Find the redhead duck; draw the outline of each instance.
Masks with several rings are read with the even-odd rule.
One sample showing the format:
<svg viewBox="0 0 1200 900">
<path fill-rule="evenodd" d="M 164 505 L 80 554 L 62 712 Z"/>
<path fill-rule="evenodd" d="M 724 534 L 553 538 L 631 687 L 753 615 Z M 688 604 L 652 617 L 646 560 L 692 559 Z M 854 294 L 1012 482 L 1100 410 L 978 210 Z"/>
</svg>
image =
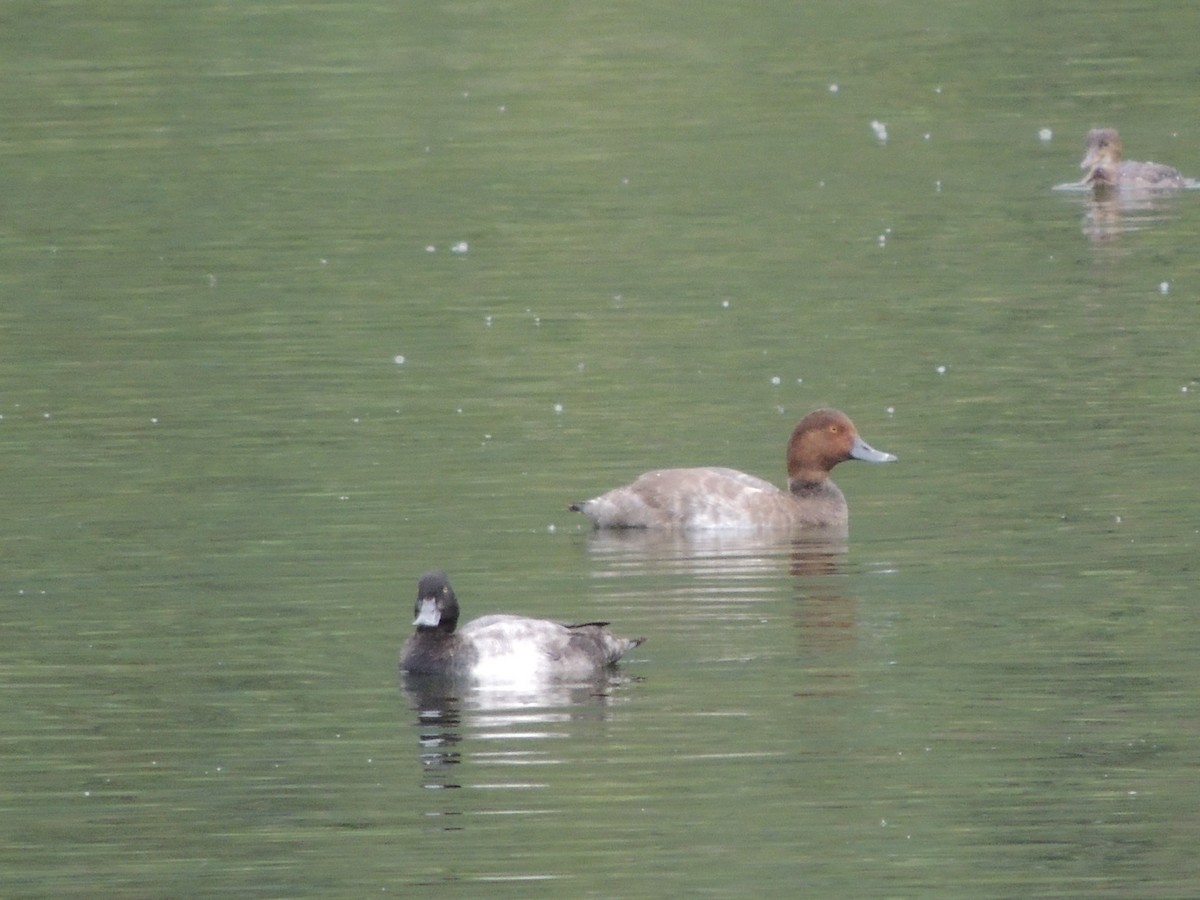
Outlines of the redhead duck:
<svg viewBox="0 0 1200 900">
<path fill-rule="evenodd" d="M 593 678 L 645 639 L 620 639 L 607 631 L 607 623 L 598 622 L 567 626 L 550 621 L 511 615 L 490 615 L 475 619 L 456 632 L 459 615 L 458 601 L 444 571 L 431 571 L 420 578 L 415 606 L 415 630 L 402 647 L 399 667 L 408 674 L 468 679 L 475 682 L 498 683 L 586 680 Z"/>
<path fill-rule="evenodd" d="M 642 475 L 634 482 L 587 501 L 571 505 L 568 509 L 581 512 L 599 528 L 732 529 L 845 527 L 849 521 L 845 497 L 828 476 L 839 462 L 854 459 L 878 463 L 895 461 L 898 457 L 872 448 L 862 440 L 847 415 L 834 409 L 819 409 L 802 418 L 790 437 L 787 454 L 788 490 L 784 492 L 765 480 L 729 468 L 713 467 L 657 470 Z"/>
<path fill-rule="evenodd" d="M 1151 162 L 1123 161 L 1122 143 L 1117 130 L 1110 128 L 1099 128 L 1088 131 L 1085 154 L 1080 167 L 1088 171 L 1081 183 L 1098 188 L 1128 188 L 1140 190 L 1154 190 L 1182 188 L 1187 186 L 1187 181 L 1176 168 Z"/>
</svg>

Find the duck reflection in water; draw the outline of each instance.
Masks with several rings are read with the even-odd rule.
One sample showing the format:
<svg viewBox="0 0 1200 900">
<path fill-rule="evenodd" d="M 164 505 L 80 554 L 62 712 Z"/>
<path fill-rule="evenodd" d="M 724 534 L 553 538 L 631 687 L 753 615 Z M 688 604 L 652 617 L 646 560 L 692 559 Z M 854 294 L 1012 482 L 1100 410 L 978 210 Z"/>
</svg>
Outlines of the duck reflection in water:
<svg viewBox="0 0 1200 900">
<path fill-rule="evenodd" d="M 551 682 L 521 687 L 481 684 L 445 676 L 402 673 L 402 692 L 417 720 L 422 787 L 433 792 L 423 813 L 443 831 L 458 831 L 466 827 L 467 814 L 484 806 L 494 812 L 498 789 L 513 788 L 510 801 L 513 811 L 523 811 L 530 800 L 529 788 L 547 786 L 529 780 L 527 767 L 565 762 L 551 741 L 573 738 L 586 723 L 607 718 L 609 709 L 616 701 L 620 687 L 638 680 L 609 669 L 584 682 L 567 684 Z M 488 784 L 487 800 L 470 788 L 481 782 Z"/>
<path fill-rule="evenodd" d="M 712 621 L 711 630 L 730 629 L 728 641 L 717 641 L 720 646 L 740 646 L 745 636 L 731 634 L 747 624 L 773 620 L 784 611 L 792 622 L 798 662 L 793 690 L 797 697 L 821 697 L 853 692 L 858 686 L 854 656 L 859 638 L 859 599 L 852 589 L 854 571 L 848 562 L 848 541 L 844 529 L 810 529 L 797 534 L 782 532 L 679 531 L 648 529 L 598 529 L 582 534 L 580 542 L 593 559 L 595 576 L 613 598 L 632 606 L 652 602 L 668 631 L 674 618 L 686 623 Z M 890 567 L 879 561 L 861 564 L 873 571 L 887 571 Z"/>
<path fill-rule="evenodd" d="M 1174 219 L 1177 194 L 1169 192 L 1098 191 L 1084 196 L 1084 209 L 1081 230 L 1085 237 L 1094 244 L 1112 242 L 1123 235 L 1149 229 Z"/>
<path fill-rule="evenodd" d="M 665 573 L 710 576 L 720 580 L 741 579 L 758 574 L 769 576 L 781 571 L 781 562 L 794 575 L 836 575 L 848 549 L 846 530 L 839 527 L 810 529 L 797 533 L 786 531 L 743 532 L 714 530 L 686 531 L 649 529 L 597 529 L 588 533 L 585 540 L 588 551 L 598 560 L 622 570 L 649 569 Z"/>
<path fill-rule="evenodd" d="M 450 744 L 456 746 L 463 738 L 466 728 L 477 734 L 518 726 L 539 725 L 550 727 L 571 721 L 592 719 L 615 701 L 615 691 L 640 679 L 614 671 L 601 674 L 589 681 L 566 684 L 556 683 L 519 687 L 471 684 L 442 676 L 403 674 L 402 690 L 422 727 L 433 727 L 453 734 Z M 531 736 L 550 737 L 555 735 L 547 731 Z"/>
</svg>

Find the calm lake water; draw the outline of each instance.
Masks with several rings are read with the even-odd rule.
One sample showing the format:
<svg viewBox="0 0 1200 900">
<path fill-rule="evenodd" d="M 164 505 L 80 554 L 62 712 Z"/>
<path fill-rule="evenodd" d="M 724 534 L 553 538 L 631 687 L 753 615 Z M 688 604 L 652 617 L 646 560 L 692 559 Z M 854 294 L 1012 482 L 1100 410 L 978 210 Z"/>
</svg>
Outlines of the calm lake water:
<svg viewBox="0 0 1200 900">
<path fill-rule="evenodd" d="M 1199 478 L 1200 192 L 1109 205 L 1051 187 L 1075 179 L 1088 127 L 1119 126 L 1128 152 L 1200 176 L 1195 3 L 960 3 L 725 3 L 60 3 L 9 5 L 1 31 L 0 448 L 4 463 L 0 893 L 6 897 L 593 896 L 1181 897 L 1200 883 Z M 839 467 L 853 522 L 845 544 L 593 535 L 565 506 L 661 465 L 727 464 L 782 483 L 784 442 L 797 419 L 818 405 L 840 406 L 897 465 Z M 608 683 L 531 695 L 424 695 L 395 670 L 420 572 L 448 571 L 469 618 L 498 610 L 573 621 L 609 619 L 618 633 L 647 638 Z"/>
</svg>

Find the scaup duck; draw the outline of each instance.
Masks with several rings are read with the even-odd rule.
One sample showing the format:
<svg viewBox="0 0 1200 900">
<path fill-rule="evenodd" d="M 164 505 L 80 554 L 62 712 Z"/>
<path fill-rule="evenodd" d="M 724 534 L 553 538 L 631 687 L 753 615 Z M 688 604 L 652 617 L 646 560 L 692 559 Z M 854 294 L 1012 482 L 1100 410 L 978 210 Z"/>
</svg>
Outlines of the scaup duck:
<svg viewBox="0 0 1200 900">
<path fill-rule="evenodd" d="M 849 513 L 843 494 L 829 478 L 830 471 L 840 462 L 853 459 L 879 463 L 896 461 L 897 457 L 870 447 L 859 436 L 850 418 L 836 409 L 819 409 L 805 416 L 794 428 L 787 450 L 788 491 L 783 491 L 763 479 L 729 468 L 717 467 L 667 469 L 645 473 L 632 483 L 587 501 L 570 505 L 569 510 L 582 512 L 599 528 L 736 529 L 846 527 Z"/>
<path fill-rule="evenodd" d="M 1187 186 L 1187 180 L 1173 167 L 1151 162 L 1124 161 L 1122 143 L 1117 130 L 1110 128 L 1099 128 L 1088 131 L 1085 154 L 1080 166 L 1087 171 L 1082 183 L 1097 188 L 1128 188 L 1144 190 L 1154 190 L 1182 188 Z"/>
<path fill-rule="evenodd" d="M 490 615 L 481 617 L 456 630 L 460 612 L 457 599 L 444 571 L 430 571 L 420 578 L 414 612 L 414 633 L 404 642 L 400 657 L 400 668 L 409 674 L 446 677 L 486 683 L 581 681 L 595 677 L 645 639 L 622 639 L 611 634 L 603 622 L 570 625 L 514 615 Z"/>
</svg>

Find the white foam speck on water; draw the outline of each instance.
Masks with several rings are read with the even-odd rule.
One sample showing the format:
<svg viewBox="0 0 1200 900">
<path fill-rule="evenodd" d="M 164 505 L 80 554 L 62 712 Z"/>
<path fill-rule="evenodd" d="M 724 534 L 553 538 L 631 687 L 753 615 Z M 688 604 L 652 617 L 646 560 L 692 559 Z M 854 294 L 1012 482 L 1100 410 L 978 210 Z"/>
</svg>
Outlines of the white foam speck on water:
<svg viewBox="0 0 1200 900">
<path fill-rule="evenodd" d="M 401 354 L 397 355 L 393 358 L 393 362 L 397 365 L 403 365 L 406 361 L 406 357 Z"/>
<path fill-rule="evenodd" d="M 459 255 L 466 254 L 469 250 L 469 244 L 465 241 L 460 241 L 451 246 L 451 252 Z"/>
<path fill-rule="evenodd" d="M 888 139 L 888 134 L 886 124 L 877 120 L 872 120 L 870 125 L 876 137 L 881 143 L 885 143 Z"/>
<path fill-rule="evenodd" d="M 831 83 L 828 88 L 830 93 L 835 94 L 839 93 L 839 85 L 836 83 Z"/>
<path fill-rule="evenodd" d="M 1044 143 L 1049 142 L 1053 139 L 1053 131 L 1049 128 L 1043 128 L 1038 131 L 1038 139 Z"/>
<path fill-rule="evenodd" d="M 936 372 L 939 374 L 945 374 L 949 367 L 945 365 L 940 365 L 936 367 Z"/>
<path fill-rule="evenodd" d="M 1170 287 L 1170 282 L 1164 281 L 1159 284 L 1159 290 L 1160 294 L 1165 295 L 1169 293 Z"/>
</svg>

